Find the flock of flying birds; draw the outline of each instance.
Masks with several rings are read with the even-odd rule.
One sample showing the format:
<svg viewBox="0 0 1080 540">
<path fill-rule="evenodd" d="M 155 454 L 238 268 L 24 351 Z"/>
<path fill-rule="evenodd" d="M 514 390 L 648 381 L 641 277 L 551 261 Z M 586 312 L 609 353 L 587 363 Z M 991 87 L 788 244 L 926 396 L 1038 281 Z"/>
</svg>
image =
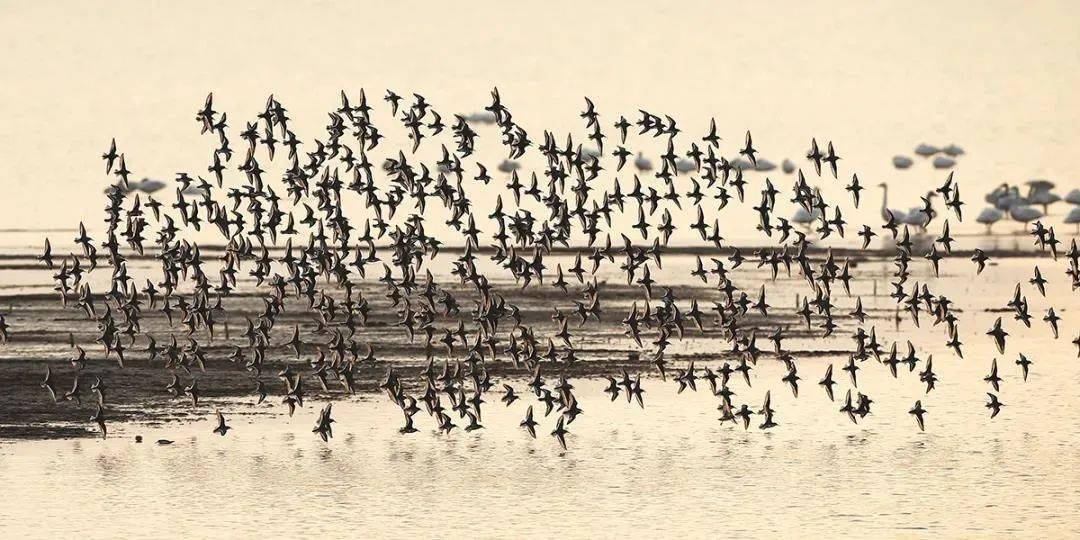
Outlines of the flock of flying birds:
<svg viewBox="0 0 1080 540">
<path fill-rule="evenodd" d="M 206 172 L 177 174 L 176 198 L 170 204 L 127 188 L 133 174 L 114 141 L 102 158 L 118 184 L 107 192 L 104 241 L 95 242 L 81 223 L 76 243 L 83 252 L 55 260 L 48 238 L 40 261 L 52 270 L 61 301 L 97 323 L 104 359 L 121 367 L 130 354 L 146 355 L 172 376 L 163 391 L 199 404 L 199 375 L 208 360 L 204 347 L 228 312 L 225 304 L 243 271 L 254 280 L 264 309 L 246 317 L 245 346 L 235 346 L 227 360 L 250 373 L 260 403 L 271 392 L 261 377 L 268 356 L 314 357 L 281 369 L 282 399 L 290 413 L 305 400 L 304 376 L 354 392 L 358 367 L 375 362 L 375 348 L 360 338 L 372 307 L 355 285 L 381 262 L 380 287 L 397 313 L 396 325 L 409 340 L 424 339 L 429 361 L 418 382 L 402 380 L 391 365 L 380 386 L 405 415 L 401 433 L 415 433 L 414 415 L 424 409 L 439 431 L 481 429 L 483 397 L 494 388 L 491 365 L 508 362 L 532 373 L 525 392 L 503 383 L 501 402 L 531 401 L 520 425 L 535 438 L 539 405 L 547 416 L 557 410 L 553 435 L 565 449 L 567 428 L 583 412 L 565 374 L 549 385 L 542 374 L 577 360 L 570 321 L 600 323 L 602 288 L 594 277 L 601 266 L 615 264 L 641 296 L 621 322 L 642 353 L 641 366 L 694 391 L 702 378 L 719 401 L 720 420 L 749 429 L 756 414 L 761 430 L 779 425 L 768 392 L 760 409 L 734 401 L 733 377 L 751 381 L 751 369 L 765 352 L 757 347 L 758 332 L 767 333 L 776 358 L 787 367 L 782 381 L 798 396 L 797 360 L 784 348 L 785 327 L 747 323 L 748 315 L 770 316 L 765 284 L 737 284 L 731 272 L 745 263 L 801 275 L 807 291 L 795 313 L 809 330 L 828 337 L 842 316 L 858 322 L 854 348 L 842 368 L 851 382 L 839 410 L 856 423 L 869 414 L 873 399 L 857 390 L 857 372 L 872 357 L 895 377 L 900 363 L 917 373 L 929 393 L 937 381 L 932 357 L 920 358 L 909 340 L 905 356 L 879 342 L 859 299 L 850 313 L 836 313 L 832 295 L 841 286 L 850 297 L 851 265 L 831 253 L 811 257 L 812 241 L 856 232 L 865 250 L 875 236 L 889 234 L 895 243 L 891 298 L 917 326 L 923 313 L 943 329 L 947 346 L 962 358 L 961 335 L 952 299 L 908 278 L 913 257 L 924 256 L 937 274 L 941 260 L 954 251 L 949 221 L 962 219 L 960 188 L 951 175 L 937 191 L 948 206 L 941 216 L 925 196 L 921 228 L 914 232 L 883 209 L 882 224 L 849 226 L 841 213 L 846 200 L 828 201 L 798 170 L 789 199 L 814 218 L 804 229 L 774 212 L 781 190 L 766 177 L 756 199 L 735 158 L 756 162 L 758 152 L 748 131 L 742 146 L 723 156 L 715 118 L 706 134 L 687 135 L 670 116 L 641 111 L 635 123 L 620 116 L 608 133 L 591 99 L 581 114 L 590 150 L 545 130 L 537 143 L 515 119 L 495 88 L 489 106 L 508 160 L 538 153 L 545 166 L 525 184 L 515 169 L 506 184 L 513 206 L 499 194 L 492 213 L 475 211 L 466 191 L 495 189 L 487 168 L 473 157 L 480 134 L 459 114 L 449 124 L 424 97 L 385 93 L 385 106 L 410 139 L 378 168 L 371 161 L 386 145 L 363 90 L 354 101 L 343 92 L 322 139 L 298 140 L 284 106 L 271 95 L 264 109 L 232 140 L 226 114 L 215 111 L 212 93 L 194 118 L 214 146 Z M 687 226 L 707 244 L 732 251 L 727 259 L 697 260 L 692 275 L 722 294 L 707 314 L 694 298 L 682 300 L 653 280 L 684 202 L 696 207 L 696 219 Z M 581 288 L 572 312 L 552 309 L 557 331 L 547 336 L 522 322 L 519 311 L 476 266 L 481 251 L 518 287 Z M 698 369 L 692 361 L 671 375 L 665 354 L 670 342 L 695 329 L 729 340 L 739 360 Z M 753 204 L 759 232 L 777 245 L 748 255 L 723 244 L 719 212 L 730 204 Z M 452 262 L 452 275 L 476 297 L 472 311 L 434 280 L 428 268 L 445 242 L 428 233 L 436 227 L 464 249 Z M 620 181 L 633 141 L 654 138 L 667 148 L 653 177 Z M 277 342 L 270 337 L 291 296 L 315 317 L 320 337 L 303 336 L 299 324 Z M 74 383 L 65 393 L 49 367 L 41 384 L 53 400 L 81 400 L 80 371 L 88 360 L 83 346 L 73 343 Z M 840 181 L 840 161 L 833 144 L 813 142 L 806 158 L 820 181 Z M 622 371 L 608 378 L 607 394 L 644 407 L 641 373 Z M 128 273 L 125 254 L 148 252 L 160 263 L 160 276 L 141 285 Z M 227 245 L 218 262 L 203 259 L 199 245 L 184 235 L 206 229 L 219 232 Z M 175 330 L 165 344 L 140 329 L 144 311 L 157 309 Z M 89 388 L 96 397 L 94 421 L 105 437 L 108 403 L 106 381 L 97 375 Z M 1028 302 L 1019 284 L 1007 307 L 1018 324 L 1033 325 Z M 1060 240 L 1038 221 L 1030 230 L 1038 247 L 1058 258 Z M 580 246 L 571 268 L 544 265 L 554 248 Z M 103 261 L 112 274 L 108 291 L 92 291 L 86 276 Z M 1080 285 L 1080 252 L 1074 242 L 1065 254 L 1073 287 Z M 324 406 L 313 431 L 325 440 L 332 436 L 332 405 Z M 425 221 L 427 204 L 440 203 L 450 219 L 432 228 Z M 941 224 L 927 252 L 915 253 L 912 237 Z M 1004 354 L 1008 332 L 1000 316 L 987 334 Z M 819 383 L 831 400 L 839 383 L 830 363 Z M 441 146 L 441 158 L 431 165 L 415 155 L 424 144 Z M 363 216 L 348 217 L 341 202 L 348 197 L 363 202 Z M 1002 382 L 995 358 L 984 381 L 997 393 Z M 856 207 L 863 188 L 855 174 L 845 188 Z M 612 216 L 637 216 L 630 232 L 612 226 Z M 926 413 L 920 399 L 908 411 L 922 430 Z M 1041 319 L 1057 337 L 1059 318 L 1052 308 Z M 677 175 L 676 162 L 684 157 L 694 165 L 689 178 Z M 431 348 L 443 346 L 450 358 L 437 370 Z M 261 164 L 285 162 L 284 173 L 272 179 Z M 1030 283 L 1044 296 L 1046 281 L 1037 266 Z M 995 393 L 988 391 L 991 418 L 1004 406 Z M 977 248 L 972 259 L 981 273 L 989 257 Z M 220 410 L 214 432 L 224 436 L 230 428 Z M 1032 362 L 1021 353 L 1017 362 L 1025 381 Z M 715 212 L 703 210 L 703 200 L 719 206 Z M 186 333 L 187 345 L 177 344 L 176 333 Z M 279 258 L 269 253 L 284 238 Z M 0 337 L 10 332 L 0 317 Z"/>
</svg>

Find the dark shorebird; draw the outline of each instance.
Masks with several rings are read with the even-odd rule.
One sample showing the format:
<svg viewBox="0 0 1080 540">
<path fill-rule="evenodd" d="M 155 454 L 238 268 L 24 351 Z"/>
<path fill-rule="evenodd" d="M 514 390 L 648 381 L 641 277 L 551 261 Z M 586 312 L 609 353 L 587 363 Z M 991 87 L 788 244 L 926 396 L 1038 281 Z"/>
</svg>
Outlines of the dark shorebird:
<svg viewBox="0 0 1080 540">
<path fill-rule="evenodd" d="M 377 387 L 406 415 L 402 433 L 412 433 L 420 401 L 444 434 L 452 431 L 455 412 L 467 433 L 481 429 L 482 408 L 500 382 L 506 407 L 533 394 L 557 420 L 553 435 L 565 449 L 566 427 L 582 415 L 582 403 L 564 375 L 555 386 L 544 381 L 540 371 L 564 370 L 597 350 L 592 329 L 621 324 L 604 354 L 627 359 L 607 377 L 606 394 L 645 407 L 642 374 L 653 370 L 678 393 L 695 392 L 702 377 L 720 400 L 723 421 L 748 427 L 752 413 L 761 417 L 760 429 L 777 428 L 769 386 L 787 385 L 798 398 L 798 350 L 790 350 L 796 329 L 815 340 L 831 340 L 851 327 L 854 337 L 842 369 L 858 389 L 857 370 L 887 369 L 895 378 L 902 362 L 913 374 L 921 361 L 911 341 L 905 358 L 895 352 L 900 336 L 881 337 L 880 304 L 865 310 L 858 285 L 879 276 L 860 273 L 857 257 L 827 249 L 834 238 L 855 238 L 865 251 L 877 235 L 889 239 L 893 268 L 888 275 L 891 322 L 939 326 L 950 354 L 962 358 L 964 311 L 938 287 L 937 274 L 958 270 L 951 259 L 965 241 L 950 228 L 962 220 L 961 184 L 952 175 L 907 211 L 889 209 L 884 185 L 880 220 L 854 223 L 865 187 L 854 170 L 837 198 L 818 186 L 825 165 L 836 181 L 841 159 L 832 140 L 823 145 L 812 137 L 804 166 L 814 169 L 812 181 L 792 162 L 790 185 L 751 176 L 770 167 L 746 130 L 742 146 L 725 149 L 715 118 L 698 133 L 663 111 L 641 109 L 628 120 L 586 97 L 575 131 L 526 131 L 495 88 L 482 116 L 497 133 L 491 136 L 467 115 L 451 114 L 420 93 L 386 91 L 382 101 L 345 93 L 329 113 L 325 133 L 301 141 L 285 106 L 272 95 L 256 114 L 233 127 L 209 94 L 194 116 L 200 132 L 214 146 L 203 163 L 169 181 L 157 199 L 148 196 L 113 139 L 102 157 L 108 179 L 103 231 L 79 224 L 75 251 L 63 257 L 47 238 L 38 261 L 52 272 L 60 302 L 97 327 L 93 340 L 109 363 L 100 368 L 71 337 L 74 369 L 95 368 L 92 386 L 104 435 L 105 377 L 133 357 L 166 370 L 168 392 L 199 406 L 201 380 L 212 387 L 224 368 L 250 375 L 259 404 L 270 394 L 262 370 L 278 368 L 288 413 L 304 405 L 304 375 L 316 378 L 311 391 L 326 399 L 374 386 L 373 369 L 388 373 Z M 1027 201 L 1007 188 L 1000 193 L 1012 218 L 1030 224 L 1035 247 L 1049 255 L 1027 282 L 1045 303 L 1050 264 L 1065 265 L 1074 286 L 1080 285 L 1080 249 L 1066 248 L 1050 226 L 1029 215 Z M 684 233 L 725 254 L 698 255 L 688 277 L 716 294 L 672 285 L 665 256 Z M 701 336 L 722 336 L 732 349 L 720 367 L 673 360 L 672 344 Z M 1057 338 L 1063 310 L 1029 301 L 1019 283 L 1006 311 L 1027 328 L 1039 316 Z M 723 225 L 728 207 L 744 207 L 763 246 L 751 253 L 726 245 Z M 422 347 L 429 366 L 416 380 L 360 336 L 385 331 L 389 349 Z M 760 412 L 731 404 L 736 371 L 745 384 L 768 384 Z M 867 418 L 873 399 L 848 392 L 842 410 L 853 421 Z M 799 276 L 796 306 L 780 306 L 779 276 Z M 783 361 L 784 376 L 764 382 L 756 368 L 761 357 Z M 488 138 L 504 152 L 504 165 L 484 164 L 478 142 Z M 918 373 L 927 393 L 941 383 L 929 354 Z M 551 322 L 509 292 L 520 287 L 539 299 Z M 1007 319 L 999 317 L 987 333 L 1004 355 Z M 144 276 L 128 261 L 132 254 L 155 258 L 154 275 Z M 329 402 L 312 430 L 326 441 L 332 436 Z M 831 362 L 819 382 L 832 402 L 837 384 Z M 192 238 L 209 235 L 225 246 L 212 255 Z M 989 270 L 987 253 L 974 249 L 975 274 Z M 524 397 L 509 384 L 513 376 L 530 374 Z M 613 299 L 630 310 L 620 322 L 609 319 Z M 110 273 L 103 288 L 87 276 L 101 265 Z M 634 153 L 637 176 L 615 177 Z M 920 276 L 911 260 L 926 259 L 934 275 Z M 50 367 L 40 385 L 58 399 Z M 520 425 L 535 435 L 532 403 Z M 1026 379 L 1032 362 L 1021 351 L 1017 363 Z M 481 190 L 493 196 L 493 208 L 470 196 Z M 64 401 L 80 399 L 78 374 Z M 756 284 L 743 270 L 756 265 L 764 275 Z M 239 288 L 258 307 L 240 309 Z M 433 277 L 436 266 L 453 275 L 445 284 Z M 164 319 L 168 336 L 143 321 Z M 986 380 L 998 391 L 996 359 Z M 641 146 L 655 140 L 658 150 L 646 159 Z M 9 340 L 8 324 L 0 314 L 0 340 Z M 436 373 L 434 358 L 445 350 L 443 374 Z M 910 412 L 924 429 L 921 401 Z M 778 202 L 794 204 L 796 216 L 778 210 Z M 352 198 L 362 207 L 358 215 L 342 201 Z M 570 247 L 570 258 L 557 260 L 555 250 Z M 619 288 L 604 281 L 605 271 L 617 277 Z M 215 411 L 220 435 L 230 429 Z"/>
</svg>

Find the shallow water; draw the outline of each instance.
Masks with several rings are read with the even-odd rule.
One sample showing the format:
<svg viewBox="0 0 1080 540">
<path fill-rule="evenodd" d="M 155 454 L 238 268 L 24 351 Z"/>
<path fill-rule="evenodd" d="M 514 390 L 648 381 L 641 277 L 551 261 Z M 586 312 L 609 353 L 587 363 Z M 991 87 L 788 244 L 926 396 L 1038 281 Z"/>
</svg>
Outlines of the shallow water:
<svg viewBox="0 0 1080 540">
<path fill-rule="evenodd" d="M 915 387 L 869 376 L 861 385 L 876 397 L 875 412 L 858 426 L 850 424 L 818 388 L 807 388 L 796 404 L 789 394 L 773 393 L 780 426 L 769 432 L 719 426 L 714 401 L 705 391 L 676 396 L 673 387 L 648 380 L 645 410 L 605 399 L 598 381 L 576 381 L 585 413 L 570 426 L 569 450 L 563 453 L 548 432 L 554 416 L 542 422 L 536 441 L 516 426 L 525 405 L 490 404 L 484 412 L 484 430 L 436 435 L 426 417 L 418 421 L 422 431 L 405 437 L 397 433 L 399 411 L 383 399 L 336 404 L 336 436 L 326 444 L 309 432 L 318 402 L 288 420 L 229 416 L 234 429 L 225 439 L 211 434 L 209 421 L 160 429 L 119 428 L 112 439 L 24 442 L 0 446 L 0 475 L 6 479 L 7 501 L 0 512 L 9 533 L 38 535 L 44 522 L 51 536 L 88 532 L 90 536 L 158 536 L 163 529 L 180 536 L 265 534 L 282 538 L 301 526 L 306 534 L 461 536 L 472 531 L 482 536 L 622 536 L 626 534 L 709 536 L 762 536 L 789 531 L 857 536 L 901 533 L 986 535 L 998 533 L 1057 536 L 1074 533 L 1077 504 L 1076 412 L 1068 403 L 1061 379 L 1076 381 L 1077 368 L 1044 361 L 1040 371 L 1023 387 L 1012 372 L 1002 397 L 1010 406 L 993 422 L 984 415 L 976 367 L 947 369 L 946 382 L 927 399 L 929 430 L 921 434 L 903 411 Z M 739 390 L 739 396 L 758 404 L 763 389 Z M 304 523 L 294 523 L 287 508 L 304 508 Z M 160 436 L 177 441 L 168 447 L 150 444 Z M 91 527 L 108 515 L 109 530 Z M 134 433 L 142 433 L 148 443 L 132 444 Z"/>
<path fill-rule="evenodd" d="M 783 366 L 767 353 L 757 362 L 751 387 L 733 376 L 734 402 L 758 409 L 768 390 L 780 425 L 768 431 L 723 425 L 706 381 L 682 393 L 644 366 L 645 408 L 605 396 L 603 379 L 571 379 L 584 412 L 570 427 L 567 452 L 549 435 L 557 413 L 541 420 L 536 441 L 517 425 L 529 404 L 543 411 L 518 374 L 496 380 L 513 385 L 524 398 L 508 408 L 497 402 L 500 392 L 487 393 L 480 431 L 439 435 L 425 412 L 417 415 L 418 434 L 400 435 L 401 412 L 382 395 L 370 394 L 334 403 L 335 437 L 325 444 L 310 432 L 324 398 L 313 398 L 290 419 L 279 405 L 254 406 L 251 398 L 208 399 L 194 422 L 110 423 L 110 438 L 0 443 L 0 478 L 5 479 L 7 502 L 0 509 L 5 535 L 78 534 L 92 537 L 181 535 L 290 536 L 297 530 L 339 536 L 529 536 L 614 537 L 627 535 L 712 537 L 828 534 L 845 537 L 955 535 L 1071 536 L 1077 534 L 1080 416 L 1075 389 L 1080 370 L 1073 346 L 1075 301 L 1058 264 L 1044 258 L 1002 258 L 976 279 L 969 260 L 949 259 L 934 289 L 949 293 L 959 311 L 965 359 L 945 350 L 942 328 L 892 322 L 893 301 L 873 286 L 890 263 L 870 260 L 859 267 L 852 294 L 861 295 L 883 343 L 911 338 L 924 360 L 931 353 L 941 382 L 927 395 L 917 376 L 902 365 L 897 380 L 872 359 L 860 365 L 858 390 L 874 398 L 873 412 L 854 426 L 816 383 L 832 363 L 839 401 L 852 385 L 841 365 L 847 357 L 809 355 L 812 351 L 849 349 L 852 328 L 845 326 L 829 339 L 789 339 L 802 377 L 798 399 L 782 381 Z M 671 358 L 699 357 L 697 367 L 716 366 L 714 353 L 731 348 L 720 339 L 689 337 L 672 345 Z M 1028 330 L 998 312 L 1021 280 L 1036 319 Z M 989 385 L 983 381 L 992 358 L 998 358 L 1005 409 L 992 421 L 984 405 Z M 770 304 L 789 307 L 804 288 L 797 279 L 782 278 L 770 286 Z M 1011 334 L 1006 354 L 998 356 L 985 332 L 1000 314 Z M 686 284 L 692 257 L 665 258 L 666 283 Z M 1061 339 L 1054 340 L 1040 315 L 1052 304 L 1063 318 Z M 1050 280 L 1046 299 L 1025 283 L 1037 262 Z M 219 406 L 234 429 L 224 438 L 212 434 L 211 414 Z M 928 411 L 926 432 L 920 432 L 907 411 L 918 398 Z M 581 330 L 582 355 L 613 338 Z M 1021 351 L 1035 362 L 1026 383 L 1014 361 Z M 912 261 L 915 281 L 928 279 L 925 261 Z M 846 313 L 854 299 L 837 292 L 838 313 Z M 747 283 L 765 280 L 764 271 L 744 268 Z M 296 508 L 304 508 L 302 524 L 291 518 Z M 685 360 L 672 360 L 671 369 L 686 367 Z M 176 442 L 165 446 L 153 444 L 160 437 Z M 621 316 L 621 308 L 612 308 L 609 321 Z M 109 528 L 93 527 L 108 515 Z M 11 361 L 12 349 L 0 350 Z"/>
</svg>

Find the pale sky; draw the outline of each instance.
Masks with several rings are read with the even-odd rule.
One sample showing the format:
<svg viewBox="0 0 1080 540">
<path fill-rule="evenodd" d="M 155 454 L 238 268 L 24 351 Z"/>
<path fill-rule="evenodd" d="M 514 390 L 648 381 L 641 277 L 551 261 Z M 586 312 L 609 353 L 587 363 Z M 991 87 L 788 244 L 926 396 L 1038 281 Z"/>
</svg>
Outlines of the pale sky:
<svg viewBox="0 0 1080 540">
<path fill-rule="evenodd" d="M 471 112 L 488 103 L 490 88 L 497 85 L 516 119 L 537 139 L 544 128 L 584 135 L 580 117 L 585 94 L 593 98 L 606 124 L 644 108 L 674 116 L 686 132 L 703 132 L 714 115 L 730 151 L 750 129 L 763 156 L 775 162 L 802 155 L 811 137 L 835 141 L 849 173 L 856 170 L 866 185 L 890 182 L 898 208 L 917 205 L 917 196 L 939 184 L 945 175 L 925 165 L 900 174 L 891 167 L 890 158 L 921 143 L 961 145 L 967 151 L 956 170 L 973 216 L 981 206 L 981 195 L 998 183 L 1048 177 L 1066 191 L 1079 185 L 1072 156 L 1080 145 L 1080 4 L 1073 2 L 894 2 L 841 4 L 830 2 L 697 2 L 678 7 L 648 2 L 552 2 L 515 6 L 502 2 L 453 3 L 207 2 L 4 2 L 0 2 L 0 126 L 0 228 L 75 226 L 79 220 L 99 222 L 107 179 L 99 156 L 115 136 L 136 177 L 170 178 L 180 170 L 205 171 L 210 141 L 199 137 L 194 115 L 208 91 L 214 91 L 219 110 L 228 110 L 236 148 L 243 120 L 251 119 L 271 92 L 288 107 L 300 138 L 318 136 L 343 87 L 354 95 L 364 86 L 379 107 L 386 88 L 423 94 L 444 113 Z M 867 191 L 862 219 L 876 219 L 881 191 Z M 487 153 L 479 157 L 492 168 L 503 156 Z"/>
</svg>

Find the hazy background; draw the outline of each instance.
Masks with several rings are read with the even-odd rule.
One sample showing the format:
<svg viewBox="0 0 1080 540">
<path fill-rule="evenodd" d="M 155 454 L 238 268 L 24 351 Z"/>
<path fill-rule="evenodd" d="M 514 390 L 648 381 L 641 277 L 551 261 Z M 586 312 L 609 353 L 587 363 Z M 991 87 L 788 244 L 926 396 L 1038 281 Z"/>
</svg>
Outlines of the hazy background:
<svg viewBox="0 0 1080 540">
<path fill-rule="evenodd" d="M 892 183 L 898 209 L 916 205 L 918 195 L 939 184 L 945 175 L 920 159 L 910 171 L 894 171 L 889 158 L 920 143 L 961 145 L 967 152 L 956 169 L 972 217 L 982 206 L 981 195 L 1000 182 L 1045 177 L 1058 183 L 1060 194 L 1079 186 L 1072 157 L 1080 143 L 1080 16 L 1077 2 L 889 2 L 840 5 L 832 2 L 688 2 L 670 6 L 649 2 L 548 2 L 542 7 L 480 1 L 465 9 L 453 3 L 203 2 L 4 2 L 0 7 L 0 227 L 72 227 L 80 220 L 99 222 L 107 182 L 100 155 L 115 136 L 135 177 L 171 178 L 180 170 L 205 173 L 211 141 L 199 135 L 194 115 L 208 91 L 215 91 L 217 111 L 228 111 L 233 149 L 242 145 L 239 133 L 272 93 L 288 107 L 298 136 L 308 141 L 327 125 L 325 112 L 337 106 L 339 90 L 367 89 L 383 125 L 391 123 L 381 100 L 386 88 L 423 94 L 445 115 L 480 110 L 497 84 L 506 103 L 536 141 L 545 127 L 585 137 L 580 117 L 584 94 L 594 98 L 607 131 L 621 112 L 633 120 L 639 107 L 674 116 L 686 134 L 701 137 L 711 116 L 717 117 L 725 151 L 734 152 L 749 128 L 762 155 L 777 163 L 803 154 L 811 137 L 836 142 L 846 174 L 857 170 L 864 184 Z M 880 191 L 867 191 L 861 219 L 876 219 Z M 504 156 L 490 152 L 479 157 L 492 168 Z"/>
<path fill-rule="evenodd" d="M 964 146 L 956 173 L 973 218 L 991 186 L 1042 177 L 1058 182 L 1060 194 L 1080 185 L 1074 159 L 1080 144 L 1080 2 L 681 2 L 677 7 L 654 2 L 449 3 L 20 2 L 0 2 L 0 229 L 72 227 L 84 219 L 99 242 L 106 177 L 100 156 L 114 136 L 136 178 L 171 179 L 178 170 L 205 175 L 213 136 L 201 136 L 193 115 L 212 90 L 217 111 L 228 111 L 233 149 L 242 147 L 239 132 L 273 93 L 289 110 L 291 126 L 304 141 L 321 135 L 342 88 L 354 96 L 366 86 L 380 130 L 394 125 L 381 99 L 386 90 L 422 93 L 444 116 L 481 110 L 493 85 L 535 142 L 546 128 L 583 137 L 583 95 L 593 97 L 607 131 L 621 112 L 633 120 L 639 107 L 678 119 L 684 144 L 702 135 L 714 115 L 729 156 L 749 128 L 762 155 L 777 163 L 803 155 L 811 137 L 837 144 L 845 182 L 854 169 L 868 186 L 887 181 L 895 190 L 890 206 L 906 209 L 946 177 L 922 159 L 909 171 L 894 170 L 889 159 L 922 143 Z M 534 441 L 517 426 L 526 400 L 508 409 L 489 395 L 484 430 L 470 434 L 398 436 L 400 414 L 385 398 L 366 395 L 335 404 L 336 438 L 326 445 L 310 432 L 318 402 L 287 418 L 252 416 L 252 395 L 230 403 L 208 393 L 197 422 L 151 426 L 110 420 L 110 438 L 0 444 L 0 477 L 13 504 L 0 504 L 0 530 L 12 536 L 156 536 L 295 535 L 296 526 L 280 524 L 285 504 L 309 531 L 380 536 L 609 536 L 630 528 L 647 536 L 892 535 L 1077 537 L 1080 508 L 1077 403 L 1076 302 L 1060 260 L 1004 257 L 978 279 L 969 261 L 948 261 L 937 279 L 924 262 L 912 263 L 913 278 L 954 299 L 962 320 L 965 360 L 945 350 L 942 326 L 892 324 L 886 261 L 864 263 L 852 288 L 864 299 L 883 344 L 912 339 L 941 375 L 941 385 L 929 395 L 911 370 L 894 379 L 879 365 L 859 372 L 860 390 L 873 394 L 875 413 L 855 426 L 815 384 L 830 361 L 844 390 L 849 327 L 827 340 L 787 341 L 795 352 L 826 351 L 799 361 L 804 393 L 797 399 L 781 384 L 781 363 L 761 361 L 753 388 L 739 384 L 737 401 L 757 405 L 770 390 L 781 428 L 764 432 L 721 426 L 708 391 L 682 393 L 645 371 L 648 407 L 608 401 L 597 380 L 574 379 L 587 414 L 571 426 L 570 450 L 560 454 L 547 418 Z M 47 356 L 65 387 L 74 371 L 61 363 L 68 346 L 23 335 L 64 336 L 75 324 L 71 318 L 4 300 L 14 337 L 0 364 L 33 366 L 35 399 L 49 399 L 35 386 Z M 984 332 L 1037 262 L 1051 281 L 1045 298 L 1025 284 L 1036 321 L 1031 329 L 1009 320 L 1009 354 L 999 356 L 1006 410 L 990 421 L 983 381 L 996 350 Z M 47 272 L 26 258 L 0 268 L 0 296 L 48 289 Z M 777 313 L 806 291 L 802 278 L 782 276 L 768 288 Z M 671 349 L 713 365 L 727 345 L 689 338 Z M 730 207 L 722 228 L 729 239 L 753 233 L 752 212 Z M 586 360 L 618 350 L 590 326 L 580 332 Z M 7 237 L 39 249 L 44 233 L 0 233 L 0 255 L 14 253 Z M 210 433 L 210 409 L 220 405 L 236 430 L 224 439 Z M 848 222 L 877 220 L 881 192 L 874 190 Z M 504 157 L 489 145 L 498 135 L 484 127 L 479 155 L 492 169 Z M 691 258 L 671 255 L 664 272 L 688 281 Z M 496 190 L 465 182 L 481 216 Z M 1038 318 L 1052 305 L 1064 317 L 1060 340 Z M 927 432 L 920 432 L 907 412 L 916 398 L 926 400 Z M 764 283 L 767 269 L 740 267 L 739 283 Z M 1021 350 L 1036 362 L 1026 383 L 1014 361 Z M 836 290 L 837 310 L 846 313 L 855 299 Z M 787 202 L 791 177 L 772 175 Z M 145 278 L 152 261 L 134 261 L 133 274 Z M 70 244 L 73 234 L 49 234 L 55 245 Z M 828 179 L 823 188 L 835 196 L 844 184 Z M 384 347 L 375 325 L 362 333 Z M 611 282 L 621 279 L 614 265 L 604 265 Z M 568 297 L 552 295 L 542 301 L 568 305 Z M 160 437 L 177 441 L 168 447 L 149 443 Z M 979 229 L 968 219 L 955 233 Z M 1048 221 L 1060 224 L 1063 202 Z"/>
</svg>

